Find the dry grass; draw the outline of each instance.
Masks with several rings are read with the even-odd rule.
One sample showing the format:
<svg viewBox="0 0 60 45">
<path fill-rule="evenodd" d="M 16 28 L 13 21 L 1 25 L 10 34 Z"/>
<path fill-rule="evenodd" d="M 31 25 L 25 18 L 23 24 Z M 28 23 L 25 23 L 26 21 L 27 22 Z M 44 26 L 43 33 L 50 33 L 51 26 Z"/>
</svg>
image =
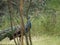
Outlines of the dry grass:
<svg viewBox="0 0 60 45">
<path fill-rule="evenodd" d="M 42 36 L 38 37 L 32 37 L 32 39 L 33 45 L 60 45 L 60 38 L 58 37 L 45 36 Z M 15 45 L 14 41 L 13 40 L 11 41 L 7 38 L 3 40 L 0 42 L 0 44 L 4 45 L 2 44 L 10 45 L 8 44 Z"/>
</svg>

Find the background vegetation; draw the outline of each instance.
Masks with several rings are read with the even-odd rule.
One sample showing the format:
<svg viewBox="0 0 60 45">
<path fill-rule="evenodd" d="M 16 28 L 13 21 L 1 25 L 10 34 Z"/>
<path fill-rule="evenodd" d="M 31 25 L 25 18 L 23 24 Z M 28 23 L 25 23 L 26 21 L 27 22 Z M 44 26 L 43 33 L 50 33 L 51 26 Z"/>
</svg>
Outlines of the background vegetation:
<svg viewBox="0 0 60 45">
<path fill-rule="evenodd" d="M 30 11 L 29 11 L 29 14 L 31 18 L 31 22 L 32 22 L 32 29 L 31 29 L 32 35 L 42 35 L 42 34 L 48 34 L 49 35 L 50 34 L 50 35 L 60 35 L 60 6 L 59 5 L 60 5 L 60 0 L 42 0 L 40 1 L 40 0 L 37 1 L 37 0 L 34 0 L 32 1 L 32 5 L 31 4 Z M 0 19 L 0 30 L 3 30 L 7 28 L 10 27 L 10 17 L 9 17 L 9 11 L 7 7 L 7 5 L 5 5 L 6 8 L 3 8 L 4 10 L 3 11 L 4 11 L 4 15 L 0 17 L 1 19 Z M 18 6 L 17 7 L 13 5 L 14 9 L 13 10 L 14 11 L 14 14 L 13 14 L 13 22 L 15 23 L 13 25 L 17 25 L 17 24 L 20 23 L 20 17 L 19 17 L 19 13 L 18 14 L 16 9 L 18 8 Z M 24 14 L 26 13 L 26 9 L 27 9 L 28 5 L 27 5 L 29 3 L 29 1 L 27 3 L 25 2 L 25 5 L 24 5 L 25 7 L 24 7 L 24 11 L 25 13 Z M 24 18 L 25 20 L 24 21 L 26 22 L 26 19 Z M 15 2 L 14 0 L 13 2 Z M 4 1 L 1 1 L 4 2 Z M 2 5 L 4 5 L 2 4 Z M 5 11 L 5 10 L 7 10 Z M 19 22 L 17 23 L 17 22 Z M 27 1 L 27 0 L 26 0 Z M 6 3 L 5 4 L 6 4 Z M 16 4 L 17 4 L 17 3 Z M 3 7 L 3 6 L 2 6 Z M 4 25 L 4 26 L 3 26 Z"/>
</svg>

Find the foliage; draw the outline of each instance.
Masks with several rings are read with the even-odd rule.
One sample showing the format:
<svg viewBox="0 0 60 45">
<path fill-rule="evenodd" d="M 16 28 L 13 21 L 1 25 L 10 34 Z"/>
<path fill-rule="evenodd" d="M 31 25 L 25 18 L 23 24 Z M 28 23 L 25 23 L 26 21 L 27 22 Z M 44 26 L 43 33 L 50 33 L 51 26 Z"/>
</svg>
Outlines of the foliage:
<svg viewBox="0 0 60 45">
<path fill-rule="evenodd" d="M 59 23 L 60 23 L 59 19 L 60 20 L 60 11 L 59 10 L 60 10 L 60 6 L 59 5 L 60 4 L 60 0 L 41 0 L 41 1 L 40 0 L 32 0 L 32 3 L 30 9 L 29 9 L 29 14 L 27 14 L 31 16 L 31 20 L 32 20 L 32 28 L 31 31 L 32 31 L 32 35 L 42 35 L 42 34 L 50 34 L 51 36 L 52 34 L 59 35 L 60 33 L 59 30 L 60 30 L 59 26 L 60 27 L 60 24 Z M 6 7 L 6 8 L 3 8 L 3 10 L 2 11 L 4 11 L 4 15 L 2 17 L 0 17 L 1 21 L 0 21 L 0 29 L 5 29 L 5 28 L 8 28 L 10 26 L 10 17 L 9 17 L 9 10 L 8 10 L 7 3 L 6 6 L 2 6 L 0 5 L 0 7 Z M 13 22 L 15 23 L 13 25 L 17 25 L 20 24 L 19 8 L 18 7 L 19 6 L 19 3 L 17 4 L 18 3 L 13 0 L 14 4 L 12 2 L 14 14 L 13 14 Z M 24 1 L 24 14 L 26 16 L 26 10 L 27 10 L 29 4 L 29 0 L 26 0 Z M 24 18 L 24 22 L 26 22 L 26 19 Z M 6 1 L 5 2 L 6 3 Z M 2 23 L 2 22 L 4 22 Z M 1 26 L 1 25 L 3 25 Z M 18 1 L 19 2 L 19 1 Z M 16 4 L 17 4 L 17 5 Z M 18 23 L 17 22 L 18 22 Z M 4 26 L 3 26 L 4 25 Z"/>
</svg>

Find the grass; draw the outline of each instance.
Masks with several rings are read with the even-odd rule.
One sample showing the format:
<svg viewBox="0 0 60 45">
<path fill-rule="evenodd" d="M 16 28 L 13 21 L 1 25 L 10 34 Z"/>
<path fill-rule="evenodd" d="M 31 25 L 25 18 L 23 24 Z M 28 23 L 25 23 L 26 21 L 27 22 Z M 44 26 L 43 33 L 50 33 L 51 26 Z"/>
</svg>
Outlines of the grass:
<svg viewBox="0 0 60 45">
<path fill-rule="evenodd" d="M 33 22 L 32 20 L 32 27 L 31 31 L 33 38 L 32 36 L 33 45 L 60 45 L 60 37 L 58 37 L 55 35 L 60 35 L 60 20 L 59 22 L 60 17 L 60 13 L 58 13 L 56 19 L 57 23 L 56 21 L 56 27 L 54 31 L 53 29 L 54 32 L 49 31 L 49 32 L 45 32 L 49 30 L 45 30 L 44 27 L 44 23 L 46 23 L 45 18 L 46 20 L 46 15 L 45 17 L 42 13 L 40 16 L 42 16 L 37 19 L 34 18 Z M 10 44 L 14 45 L 14 41 L 13 40 L 11 41 L 7 38 L 5 39 L 1 41 L 0 40 L 0 44 L 3 44 L 1 45 L 6 44 L 6 45 Z M 55 36 L 51 36 L 52 35 L 54 35 L 51 33 L 54 33 Z M 45 34 L 50 35 L 48 36 L 44 35 Z M 48 34 L 50 33 L 51 35 Z M 42 22 L 43 20 L 43 24 Z M 42 36 L 43 34 L 44 36 Z M 49 28 L 50 28 L 50 27 L 49 26 Z"/>
<path fill-rule="evenodd" d="M 56 37 L 52 37 L 48 36 L 49 37 L 41 37 L 36 40 L 36 42 L 35 40 L 33 44 L 36 45 L 60 45 L 59 41 L 60 43 L 60 38 Z"/>
<path fill-rule="evenodd" d="M 32 38 L 33 45 L 60 45 L 60 38 L 56 36 L 57 37 L 53 36 L 49 36 L 43 35 L 45 36 L 33 37 Z M 13 39 L 11 42 L 7 37 L 6 40 L 5 38 L 2 42 L 1 40 L 0 44 L 4 45 L 2 44 L 7 44 L 8 45 L 9 44 L 14 45 Z M 8 42 L 9 42 L 9 43 L 8 44 Z"/>
</svg>

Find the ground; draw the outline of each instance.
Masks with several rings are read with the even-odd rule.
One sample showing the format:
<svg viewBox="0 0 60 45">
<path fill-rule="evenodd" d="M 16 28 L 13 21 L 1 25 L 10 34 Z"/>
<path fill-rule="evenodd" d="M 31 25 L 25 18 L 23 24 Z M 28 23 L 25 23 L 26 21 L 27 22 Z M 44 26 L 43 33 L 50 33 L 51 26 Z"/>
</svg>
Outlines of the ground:
<svg viewBox="0 0 60 45">
<path fill-rule="evenodd" d="M 56 36 L 34 36 L 36 37 L 32 37 L 32 39 L 33 45 L 60 45 L 60 38 Z M 2 44 L 2 45 L 6 44 L 7 45 L 12 44 L 10 45 L 14 45 L 14 41 L 13 40 L 11 41 L 7 38 L 6 38 L 0 42 L 0 45 Z"/>
</svg>

